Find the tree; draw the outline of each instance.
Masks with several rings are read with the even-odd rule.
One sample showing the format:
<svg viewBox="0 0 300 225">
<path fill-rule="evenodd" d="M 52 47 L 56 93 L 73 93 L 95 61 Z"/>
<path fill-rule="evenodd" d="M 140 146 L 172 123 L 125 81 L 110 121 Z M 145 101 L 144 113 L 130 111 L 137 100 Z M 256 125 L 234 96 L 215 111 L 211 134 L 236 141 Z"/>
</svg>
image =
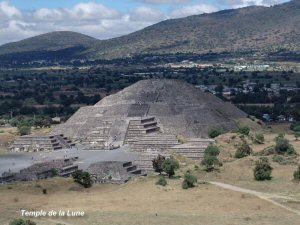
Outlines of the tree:
<svg viewBox="0 0 300 225">
<path fill-rule="evenodd" d="M 88 172 L 84 172 L 80 170 L 76 171 L 76 172 L 72 174 L 72 176 L 74 180 L 74 182 L 78 183 L 83 186 L 85 187 L 83 188 L 90 188 L 92 186 L 93 182 L 91 177 L 89 173 Z"/>
<path fill-rule="evenodd" d="M 252 150 L 248 143 L 244 140 L 243 139 L 243 143 L 240 145 L 235 153 L 235 158 L 242 158 L 248 156 L 252 153 Z"/>
<path fill-rule="evenodd" d="M 209 128 L 208 134 L 210 138 L 215 138 L 222 134 L 223 133 L 222 130 L 215 128 L 211 128 L 210 130 Z"/>
<path fill-rule="evenodd" d="M 216 169 L 217 167 L 222 166 L 222 164 L 216 156 L 210 155 L 205 155 L 203 161 L 202 159 L 201 165 L 205 166 L 205 170 L 208 172 L 210 172 Z"/>
<path fill-rule="evenodd" d="M 186 189 L 194 187 L 195 183 L 197 183 L 197 177 L 193 175 L 190 171 L 187 171 L 184 176 L 184 180 L 182 184 L 182 188 L 185 189 Z"/>
<path fill-rule="evenodd" d="M 28 220 L 18 219 L 12 219 L 14 220 L 10 221 L 9 225 L 36 225 L 36 223 L 32 221 Z"/>
<path fill-rule="evenodd" d="M 165 160 L 165 157 L 159 154 L 160 155 L 156 156 L 158 157 L 152 160 L 153 167 L 155 171 L 156 172 L 157 172 L 161 174 L 161 173 L 163 170 L 162 165 Z"/>
<path fill-rule="evenodd" d="M 294 171 L 293 175 L 295 180 L 298 181 L 300 181 L 300 165 L 296 171 Z"/>
<path fill-rule="evenodd" d="M 249 135 L 250 131 L 250 128 L 248 127 L 240 127 L 238 130 L 238 131 L 240 134 Z"/>
<path fill-rule="evenodd" d="M 205 170 L 208 172 L 210 172 L 216 169 L 216 167 L 222 166 L 222 164 L 217 157 L 220 153 L 220 151 L 218 147 L 214 145 L 210 144 L 206 149 L 204 153 L 204 157 L 201 163 L 201 165 L 205 166 Z"/>
<path fill-rule="evenodd" d="M 205 150 L 204 154 L 207 155 L 218 156 L 220 153 L 220 151 L 218 147 L 214 145 L 210 144 Z"/>
<path fill-rule="evenodd" d="M 167 173 L 169 177 L 169 178 L 173 176 L 175 174 L 175 170 L 179 169 L 179 162 L 173 158 L 171 157 L 170 159 L 166 159 L 162 164 L 163 171 Z"/>
<path fill-rule="evenodd" d="M 257 162 L 256 160 L 256 165 L 254 169 L 254 176 L 255 180 L 260 181 L 266 180 L 270 180 L 272 178 L 271 175 L 273 169 L 270 164 L 267 158 L 260 158 Z"/>
<path fill-rule="evenodd" d="M 286 154 L 284 153 L 290 154 L 294 154 L 296 153 L 293 147 L 286 138 L 282 135 L 278 135 L 275 140 L 276 140 L 275 151 L 279 154 Z"/>
</svg>

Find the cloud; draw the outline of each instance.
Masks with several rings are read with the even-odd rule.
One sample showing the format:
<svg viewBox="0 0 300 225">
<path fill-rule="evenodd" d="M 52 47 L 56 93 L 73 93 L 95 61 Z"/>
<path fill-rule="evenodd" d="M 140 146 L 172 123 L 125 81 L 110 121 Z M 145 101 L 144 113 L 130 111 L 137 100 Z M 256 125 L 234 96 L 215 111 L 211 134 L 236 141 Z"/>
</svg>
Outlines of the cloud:
<svg viewBox="0 0 300 225">
<path fill-rule="evenodd" d="M 252 5 L 269 6 L 282 3 L 285 2 L 289 1 L 287 0 L 222 0 L 222 2 L 232 7 L 233 8 L 239 8 L 248 6 Z"/>
<path fill-rule="evenodd" d="M 191 1 L 189 0 L 138 0 L 136 1 L 142 2 L 154 4 L 172 4 L 185 3 Z"/>
<path fill-rule="evenodd" d="M 5 1 L 1 2 L 0 3 L 0 18 L 20 18 L 22 17 L 22 13 L 15 7 L 9 4 L 9 2 Z"/>
<path fill-rule="evenodd" d="M 177 18 L 181 17 L 185 17 L 187 16 L 201 14 L 205 13 L 209 13 L 213 12 L 218 11 L 218 8 L 214 6 L 206 4 L 200 4 L 198 5 L 186 6 L 179 9 L 173 10 L 171 13 L 171 17 Z"/>
<path fill-rule="evenodd" d="M 133 21 L 159 21 L 164 19 L 165 17 L 165 16 L 161 11 L 146 7 L 142 6 L 137 8 L 130 13 L 130 19 Z"/>
</svg>

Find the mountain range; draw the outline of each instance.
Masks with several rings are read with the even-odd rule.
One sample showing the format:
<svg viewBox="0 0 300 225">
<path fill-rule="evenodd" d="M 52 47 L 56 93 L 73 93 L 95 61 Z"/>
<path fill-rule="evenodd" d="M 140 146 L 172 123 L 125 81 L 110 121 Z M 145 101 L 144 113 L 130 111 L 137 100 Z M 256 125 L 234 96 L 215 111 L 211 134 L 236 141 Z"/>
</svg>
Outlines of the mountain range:
<svg viewBox="0 0 300 225">
<path fill-rule="evenodd" d="M 7 60 L 14 59 L 16 56 L 25 58 L 36 59 L 47 59 L 52 57 L 56 57 L 66 59 L 78 58 L 95 59 L 106 59 L 119 58 L 142 54 L 161 54 L 184 53 L 191 53 L 202 54 L 211 52 L 218 53 L 224 52 L 239 53 L 243 52 L 270 53 L 279 51 L 300 52 L 300 0 L 293 0 L 289 2 L 269 7 L 257 6 L 253 6 L 236 9 L 225 10 L 214 13 L 191 16 L 183 18 L 166 20 L 148 27 L 136 32 L 120 37 L 107 40 L 100 40 L 78 33 L 65 31 L 48 33 L 17 42 L 7 44 L 0 46 L 0 60 Z"/>
</svg>

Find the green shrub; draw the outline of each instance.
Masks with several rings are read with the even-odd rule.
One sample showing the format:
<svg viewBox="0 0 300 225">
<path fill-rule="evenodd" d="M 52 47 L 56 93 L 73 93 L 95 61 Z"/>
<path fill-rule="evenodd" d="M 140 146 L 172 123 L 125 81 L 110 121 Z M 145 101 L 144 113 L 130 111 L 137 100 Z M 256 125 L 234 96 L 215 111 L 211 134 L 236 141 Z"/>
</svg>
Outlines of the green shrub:
<svg viewBox="0 0 300 225">
<path fill-rule="evenodd" d="M 222 164 L 216 156 L 210 155 L 205 155 L 203 161 L 202 159 L 201 165 L 203 165 L 204 166 L 206 171 L 209 172 L 210 172 L 221 166 L 222 166 Z"/>
<path fill-rule="evenodd" d="M 18 131 L 21 136 L 28 135 L 31 133 L 31 128 L 28 126 L 21 126 L 23 127 L 18 127 Z"/>
<path fill-rule="evenodd" d="M 259 152 L 254 154 L 253 152 L 253 155 L 263 156 L 266 156 L 276 154 L 276 152 L 274 148 L 275 147 L 268 147 Z"/>
<path fill-rule="evenodd" d="M 210 144 L 205 150 L 204 154 L 207 155 L 218 156 L 220 153 L 220 151 L 218 147 L 214 145 Z"/>
<path fill-rule="evenodd" d="M 223 133 L 222 130 L 215 128 L 211 128 L 210 130 L 209 128 L 208 135 L 210 138 L 216 138 L 217 137 Z"/>
<path fill-rule="evenodd" d="M 36 223 L 32 221 L 28 220 L 18 219 L 12 219 L 14 220 L 10 221 L 9 225 L 36 225 Z"/>
<path fill-rule="evenodd" d="M 261 133 L 257 133 L 255 136 L 254 141 L 255 143 L 262 144 L 264 143 L 264 135 Z"/>
<path fill-rule="evenodd" d="M 276 141 L 275 149 L 276 153 L 281 154 L 296 154 L 296 153 L 293 147 L 285 137 L 281 135 L 280 135 L 275 139 Z"/>
<path fill-rule="evenodd" d="M 241 158 L 249 156 L 252 152 L 252 150 L 248 143 L 245 141 L 243 141 L 242 145 L 238 147 L 237 151 L 235 153 L 235 158 Z"/>
<path fill-rule="evenodd" d="M 279 163 L 281 165 L 285 165 L 286 163 L 286 159 L 281 155 L 274 155 L 272 158 L 273 161 Z"/>
<path fill-rule="evenodd" d="M 187 171 L 184 176 L 184 180 L 182 184 L 182 188 L 185 189 L 186 189 L 194 187 L 195 183 L 197 183 L 197 179 L 195 175 L 194 177 L 193 173 L 192 175 L 190 171 Z"/>
<path fill-rule="evenodd" d="M 72 174 L 72 176 L 74 180 L 74 182 L 78 183 L 83 186 L 85 187 L 83 188 L 90 188 L 92 186 L 93 182 L 91 177 L 89 173 L 88 172 L 84 172 L 80 170 L 76 171 L 76 172 Z"/>
<path fill-rule="evenodd" d="M 158 181 L 156 183 L 157 185 L 166 186 L 167 184 L 167 182 L 165 178 L 164 177 L 160 177 Z"/>
<path fill-rule="evenodd" d="M 296 171 L 294 171 L 293 175 L 295 180 L 300 181 L 300 165 Z"/>
<path fill-rule="evenodd" d="M 267 158 L 260 158 L 257 162 L 256 160 L 256 165 L 254 169 L 254 176 L 255 180 L 260 181 L 266 180 L 270 180 L 272 178 L 271 175 L 273 169 L 270 164 Z"/>
<path fill-rule="evenodd" d="M 160 175 L 163 170 L 162 165 L 165 160 L 165 157 L 161 155 L 158 155 L 157 158 L 153 159 L 152 162 L 153 167 L 155 171 L 156 172 L 160 173 Z"/>
<path fill-rule="evenodd" d="M 248 127 L 241 127 L 238 129 L 238 133 L 245 135 L 249 135 L 250 131 L 250 128 Z"/>
<path fill-rule="evenodd" d="M 170 159 L 166 159 L 162 164 L 163 171 L 167 173 L 169 177 L 171 177 L 175 174 L 175 170 L 179 169 L 179 162 L 172 157 Z"/>
</svg>

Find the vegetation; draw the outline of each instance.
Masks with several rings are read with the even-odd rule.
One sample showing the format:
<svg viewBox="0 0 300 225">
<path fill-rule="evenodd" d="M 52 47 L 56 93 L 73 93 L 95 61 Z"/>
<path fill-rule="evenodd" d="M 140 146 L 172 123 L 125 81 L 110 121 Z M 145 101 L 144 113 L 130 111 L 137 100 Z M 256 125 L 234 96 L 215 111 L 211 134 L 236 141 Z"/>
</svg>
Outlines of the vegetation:
<svg viewBox="0 0 300 225">
<path fill-rule="evenodd" d="M 21 126 L 23 127 L 18 127 L 18 131 L 21 136 L 28 135 L 31 133 L 31 127 L 25 126 Z"/>
<path fill-rule="evenodd" d="M 219 149 L 216 145 L 211 144 L 205 149 L 204 154 L 204 155 L 208 155 L 217 156 L 220 154 L 220 150 Z"/>
<path fill-rule="evenodd" d="M 166 159 L 162 164 L 163 171 L 169 176 L 170 179 L 175 173 L 175 170 L 179 169 L 179 162 L 172 157 L 170 159 Z"/>
<path fill-rule="evenodd" d="M 93 182 L 91 177 L 89 173 L 88 172 L 84 172 L 80 170 L 76 171 L 76 172 L 72 174 L 73 179 L 75 180 L 73 181 L 81 185 L 85 188 L 89 188 L 92 187 Z"/>
<path fill-rule="evenodd" d="M 184 180 L 182 184 L 182 188 L 185 189 L 191 188 L 194 187 L 195 183 L 197 183 L 197 177 L 193 175 L 190 171 L 187 171 L 184 175 Z"/>
<path fill-rule="evenodd" d="M 208 132 L 209 137 L 211 138 L 215 138 L 222 134 L 223 133 L 221 129 L 215 128 L 211 128 Z"/>
<path fill-rule="evenodd" d="M 167 185 L 167 181 L 166 181 L 165 177 L 162 177 L 162 175 L 156 183 L 157 185 L 166 186 Z"/>
<path fill-rule="evenodd" d="M 18 219 L 12 219 L 14 220 L 10 221 L 9 225 L 36 225 L 36 223 L 30 220 Z"/>
<path fill-rule="evenodd" d="M 241 127 L 238 129 L 238 133 L 245 135 L 249 135 L 250 131 L 250 128 L 248 127 Z"/>
<path fill-rule="evenodd" d="M 296 153 L 293 147 L 289 142 L 284 136 L 285 135 L 278 135 L 275 140 L 276 140 L 275 150 L 277 154 L 287 154 L 291 155 L 292 154 L 296 154 Z"/>
<path fill-rule="evenodd" d="M 244 140 L 243 141 L 241 145 L 240 145 L 235 153 L 235 158 L 241 158 L 249 156 L 252 152 L 252 150 L 248 143 Z"/>
<path fill-rule="evenodd" d="M 153 159 L 152 161 L 153 167 L 156 173 L 157 172 L 161 174 L 162 171 L 163 173 L 163 167 L 162 167 L 164 160 L 165 162 L 165 157 L 161 155 L 158 155 L 157 158 Z"/>
<path fill-rule="evenodd" d="M 220 153 L 220 151 L 218 147 L 213 145 L 209 145 L 205 151 L 204 154 L 204 158 L 201 163 L 205 168 L 206 171 L 209 172 L 213 171 L 214 170 L 220 166 L 222 166 L 222 163 L 219 161 L 218 156 Z"/>
<path fill-rule="evenodd" d="M 296 181 L 300 181 L 300 165 L 296 171 L 294 171 L 293 176 Z"/>
<path fill-rule="evenodd" d="M 270 164 L 267 158 L 263 157 L 256 161 L 256 165 L 254 169 L 254 176 L 255 180 L 259 181 L 270 180 L 272 178 L 271 175 L 273 169 Z"/>
<path fill-rule="evenodd" d="M 265 140 L 264 136 L 265 135 L 261 133 L 257 133 L 256 135 L 255 133 L 254 142 L 258 144 L 263 144 Z"/>
</svg>

